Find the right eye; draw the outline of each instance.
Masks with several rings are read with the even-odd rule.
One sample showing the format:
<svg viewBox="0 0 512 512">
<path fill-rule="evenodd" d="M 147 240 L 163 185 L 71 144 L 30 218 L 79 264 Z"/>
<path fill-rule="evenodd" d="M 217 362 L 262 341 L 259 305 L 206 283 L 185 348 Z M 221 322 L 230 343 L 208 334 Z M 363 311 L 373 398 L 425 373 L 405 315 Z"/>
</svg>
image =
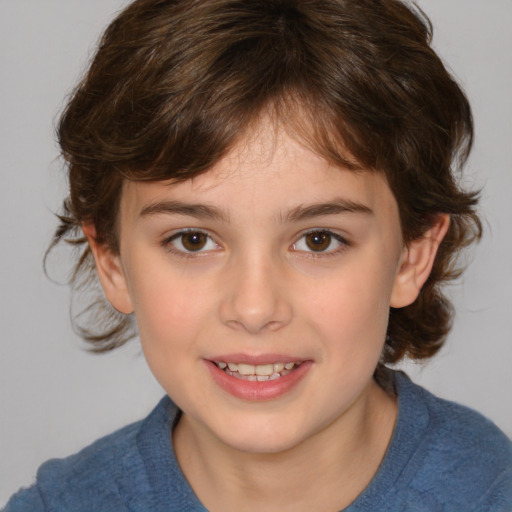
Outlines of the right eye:
<svg viewBox="0 0 512 512">
<path fill-rule="evenodd" d="M 172 246 L 172 249 L 178 252 L 190 254 L 195 253 L 200 253 L 212 250 L 218 249 L 219 247 L 207 233 L 197 230 L 185 230 L 174 234 L 164 242 L 166 246 Z"/>
</svg>

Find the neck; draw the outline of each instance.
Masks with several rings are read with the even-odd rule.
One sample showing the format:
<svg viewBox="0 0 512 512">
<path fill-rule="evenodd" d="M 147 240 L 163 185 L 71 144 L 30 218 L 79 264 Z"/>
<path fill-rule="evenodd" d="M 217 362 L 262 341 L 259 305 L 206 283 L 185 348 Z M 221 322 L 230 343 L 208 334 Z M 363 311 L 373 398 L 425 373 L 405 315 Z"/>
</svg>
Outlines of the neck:
<svg viewBox="0 0 512 512">
<path fill-rule="evenodd" d="M 397 413 L 396 401 L 372 380 L 367 391 L 346 411 L 329 425 L 293 448 L 279 453 L 252 453 L 244 452 L 225 444 L 201 425 L 197 424 L 186 415 L 182 417 L 173 434 L 173 438 L 177 459 L 187 479 L 203 504 L 212 512 L 275 510 L 281 512 L 303 510 L 331 511 L 343 509 L 356 499 L 373 478 L 383 458 L 392 435 Z"/>
</svg>

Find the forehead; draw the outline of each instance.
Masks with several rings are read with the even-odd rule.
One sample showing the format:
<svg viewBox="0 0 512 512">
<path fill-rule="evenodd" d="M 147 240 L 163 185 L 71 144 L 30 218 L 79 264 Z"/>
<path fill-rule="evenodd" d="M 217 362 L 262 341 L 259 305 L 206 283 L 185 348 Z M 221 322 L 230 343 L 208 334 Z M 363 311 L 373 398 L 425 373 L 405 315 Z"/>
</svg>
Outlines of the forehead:
<svg viewBox="0 0 512 512">
<path fill-rule="evenodd" d="M 147 183 L 124 181 L 121 203 L 121 216 L 135 218 L 149 205 L 168 200 L 176 200 L 189 203 L 211 205 L 218 209 L 238 216 L 247 214 L 278 217 L 301 205 L 325 202 L 341 199 L 347 203 L 363 205 L 377 215 L 388 215 L 398 220 L 397 204 L 383 174 L 368 170 L 354 171 L 334 165 L 288 134 L 286 130 L 271 123 L 261 123 L 247 134 L 221 159 L 208 171 L 189 180 L 177 182 L 169 181 Z"/>
</svg>

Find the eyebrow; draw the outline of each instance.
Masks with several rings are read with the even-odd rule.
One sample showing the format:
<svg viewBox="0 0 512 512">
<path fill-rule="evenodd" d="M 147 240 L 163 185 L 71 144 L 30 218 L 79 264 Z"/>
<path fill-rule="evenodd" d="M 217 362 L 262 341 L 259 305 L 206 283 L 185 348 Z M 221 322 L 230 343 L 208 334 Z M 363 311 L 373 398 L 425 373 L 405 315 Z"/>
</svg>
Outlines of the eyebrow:
<svg viewBox="0 0 512 512">
<path fill-rule="evenodd" d="M 285 222 L 295 222 L 299 221 L 327 215 L 335 215 L 345 213 L 359 213 L 367 215 L 373 215 L 373 211 L 367 206 L 361 203 L 340 198 L 335 200 L 323 203 L 319 203 L 308 205 L 300 205 L 297 207 L 292 209 L 285 217 Z"/>
<path fill-rule="evenodd" d="M 360 213 L 369 215 L 373 215 L 373 211 L 367 206 L 361 203 L 344 199 L 335 199 L 335 200 L 323 203 L 317 203 L 309 205 L 300 205 L 292 209 L 285 215 L 280 216 L 281 222 L 295 222 L 328 215 L 335 215 L 345 213 Z M 138 216 L 143 217 L 159 214 L 165 214 L 189 216 L 201 219 L 208 219 L 227 222 L 228 218 L 228 214 L 219 208 L 211 205 L 189 203 L 178 201 L 165 200 L 150 204 L 143 207 Z"/>
<path fill-rule="evenodd" d="M 167 200 L 150 204 L 142 208 L 139 214 L 139 217 L 144 217 L 159 214 L 169 214 L 189 216 L 201 219 L 208 219 L 226 221 L 228 216 L 224 211 L 214 206 L 202 204 L 187 203 L 179 201 L 171 201 Z"/>
</svg>

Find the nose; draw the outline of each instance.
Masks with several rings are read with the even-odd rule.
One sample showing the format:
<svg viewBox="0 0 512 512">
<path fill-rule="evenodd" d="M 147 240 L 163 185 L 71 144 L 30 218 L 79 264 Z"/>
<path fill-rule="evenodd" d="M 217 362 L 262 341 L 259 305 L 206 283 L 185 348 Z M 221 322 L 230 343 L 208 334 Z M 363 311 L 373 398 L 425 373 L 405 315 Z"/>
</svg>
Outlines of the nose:
<svg viewBox="0 0 512 512">
<path fill-rule="evenodd" d="M 273 332 L 289 324 L 293 315 L 292 306 L 288 297 L 287 277 L 284 267 L 270 257 L 254 254 L 246 257 L 240 257 L 231 264 L 223 283 L 223 298 L 219 306 L 219 311 L 222 322 L 232 328 L 245 331 L 251 334 L 259 334 L 266 331 Z"/>
</svg>

